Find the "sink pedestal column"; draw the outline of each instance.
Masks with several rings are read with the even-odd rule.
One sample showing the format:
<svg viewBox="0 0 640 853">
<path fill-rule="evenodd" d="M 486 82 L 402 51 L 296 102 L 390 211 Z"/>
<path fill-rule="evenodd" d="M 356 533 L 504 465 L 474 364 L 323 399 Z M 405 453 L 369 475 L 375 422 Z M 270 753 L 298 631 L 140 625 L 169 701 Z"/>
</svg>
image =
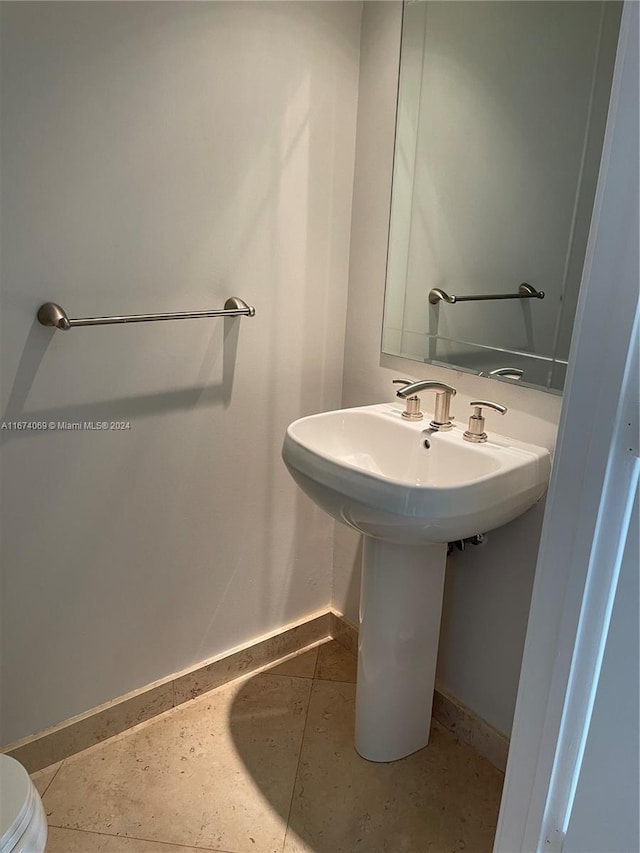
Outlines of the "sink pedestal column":
<svg viewBox="0 0 640 853">
<path fill-rule="evenodd" d="M 356 709 L 355 743 L 358 754 L 371 761 L 386 762 L 404 757 L 427 745 L 429 737 L 443 594 L 447 547 L 446 543 L 415 546 L 390 543 L 365 536 L 363 551 Z"/>
</svg>

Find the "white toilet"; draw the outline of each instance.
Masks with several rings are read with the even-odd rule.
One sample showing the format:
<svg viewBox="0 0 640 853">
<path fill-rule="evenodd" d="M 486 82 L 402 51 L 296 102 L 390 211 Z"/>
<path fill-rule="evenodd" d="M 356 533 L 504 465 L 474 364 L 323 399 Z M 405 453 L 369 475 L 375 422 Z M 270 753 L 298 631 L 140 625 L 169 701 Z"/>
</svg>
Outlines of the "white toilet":
<svg viewBox="0 0 640 853">
<path fill-rule="evenodd" d="M 41 799 L 26 770 L 19 762 L 8 756 L 0 754 L 0 853 L 44 853 L 47 836 L 47 822 Z"/>
</svg>

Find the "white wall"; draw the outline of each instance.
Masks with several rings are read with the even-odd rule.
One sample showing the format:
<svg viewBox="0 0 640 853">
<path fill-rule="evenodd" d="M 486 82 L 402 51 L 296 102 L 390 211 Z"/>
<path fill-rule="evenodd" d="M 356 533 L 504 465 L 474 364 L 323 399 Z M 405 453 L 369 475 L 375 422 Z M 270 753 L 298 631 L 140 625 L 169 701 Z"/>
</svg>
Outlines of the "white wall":
<svg viewBox="0 0 640 853">
<path fill-rule="evenodd" d="M 359 3 L 52 3 L 2 3 L 2 417 L 4 421 L 131 421 L 128 432 L 2 432 L 2 738 L 6 743 L 277 628 L 329 603 L 333 523 L 300 494 L 279 459 L 284 428 L 296 416 L 340 405 L 355 134 L 360 15 Z M 40 302 L 56 300 L 73 316 L 216 308 L 234 293 L 256 307 L 256 319 L 187 321 L 52 332 L 33 322 Z"/>
<path fill-rule="evenodd" d="M 363 12 L 355 174 L 343 398 L 343 406 L 367 404 L 394 398 L 393 377 L 431 377 L 449 382 L 458 390 L 453 411 L 459 420 L 466 420 L 470 399 L 494 399 L 508 406 L 510 410 L 504 419 L 488 414 L 487 428 L 553 448 L 562 399 L 554 395 L 380 354 L 388 223 L 393 162 L 393 146 L 401 14 L 401 5 L 393 2 L 365 3 Z M 468 551 L 451 561 L 447 576 L 438 675 L 450 692 L 507 735 L 511 729 L 543 511 L 541 504 L 517 520 L 491 533 L 486 546 Z M 338 524 L 336 532 L 333 602 L 335 607 L 357 622 L 359 587 L 359 539 L 352 531 Z M 426 409 L 432 410 L 425 395 Z"/>
</svg>

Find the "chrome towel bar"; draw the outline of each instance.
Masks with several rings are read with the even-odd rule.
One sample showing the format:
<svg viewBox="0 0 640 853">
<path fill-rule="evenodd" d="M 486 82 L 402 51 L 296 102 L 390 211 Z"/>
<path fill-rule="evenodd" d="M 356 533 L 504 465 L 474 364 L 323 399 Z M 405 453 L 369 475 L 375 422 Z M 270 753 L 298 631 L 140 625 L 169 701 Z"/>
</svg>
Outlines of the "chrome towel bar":
<svg viewBox="0 0 640 853">
<path fill-rule="evenodd" d="M 255 308 L 250 306 L 239 297 L 231 297 L 226 300 L 223 309 L 218 310 L 187 312 L 157 313 L 103 317 L 75 318 L 69 318 L 66 312 L 57 303 L 49 302 L 42 304 L 37 313 L 37 319 L 42 325 L 64 330 L 80 326 L 89 326 L 147 322 L 155 321 L 227 316 L 231 317 L 238 316 L 255 316 Z"/>
<path fill-rule="evenodd" d="M 531 285 L 527 283 L 521 283 L 517 294 L 493 294 L 479 295 L 457 296 L 448 294 L 440 288 L 434 288 L 429 291 L 429 302 L 434 305 L 441 301 L 451 304 L 461 302 L 512 299 L 534 298 L 543 299 L 546 293 L 537 290 Z"/>
</svg>

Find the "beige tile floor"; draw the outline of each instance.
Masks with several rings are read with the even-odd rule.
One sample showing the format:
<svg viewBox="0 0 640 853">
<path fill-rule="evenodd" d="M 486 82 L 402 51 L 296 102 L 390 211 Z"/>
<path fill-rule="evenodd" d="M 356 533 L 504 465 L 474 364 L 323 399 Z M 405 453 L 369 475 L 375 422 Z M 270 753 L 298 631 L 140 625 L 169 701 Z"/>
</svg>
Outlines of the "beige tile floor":
<svg viewBox="0 0 640 853">
<path fill-rule="evenodd" d="M 50 828 L 47 853 L 183 853 L 202 849 L 230 853 L 439 853 L 464 850 L 477 853 L 491 850 L 504 776 L 470 748 L 434 721 L 429 746 L 402 761 L 376 765 L 359 758 L 353 746 L 356 659 L 333 640 L 259 674 L 236 680 L 32 776 L 43 800 Z"/>
</svg>

